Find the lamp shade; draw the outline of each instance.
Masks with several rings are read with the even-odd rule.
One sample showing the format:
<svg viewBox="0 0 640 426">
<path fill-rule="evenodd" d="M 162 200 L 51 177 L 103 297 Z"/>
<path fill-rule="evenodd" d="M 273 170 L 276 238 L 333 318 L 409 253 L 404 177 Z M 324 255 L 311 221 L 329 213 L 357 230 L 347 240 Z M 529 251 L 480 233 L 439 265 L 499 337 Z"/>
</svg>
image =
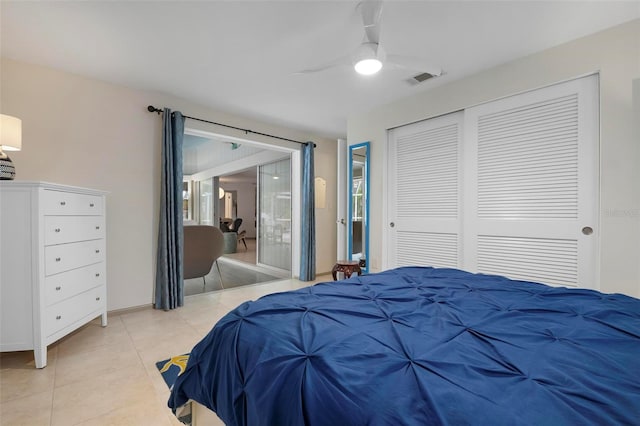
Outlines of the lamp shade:
<svg viewBox="0 0 640 426">
<path fill-rule="evenodd" d="M 19 151 L 21 148 L 22 130 L 21 120 L 15 117 L 3 114 L 0 114 L 0 140 L 1 150 L 12 151 Z"/>
<path fill-rule="evenodd" d="M 222 199 L 224 196 L 225 192 L 223 188 L 221 187 L 219 187 L 219 199 Z"/>
</svg>

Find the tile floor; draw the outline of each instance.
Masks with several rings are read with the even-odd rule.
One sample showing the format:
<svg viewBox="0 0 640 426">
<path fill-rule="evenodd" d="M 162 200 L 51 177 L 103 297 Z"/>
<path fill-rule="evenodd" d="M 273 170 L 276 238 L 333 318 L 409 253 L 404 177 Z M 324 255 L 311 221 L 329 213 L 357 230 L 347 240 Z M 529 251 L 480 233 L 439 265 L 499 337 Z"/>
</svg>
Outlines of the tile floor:
<svg viewBox="0 0 640 426">
<path fill-rule="evenodd" d="M 300 288 L 313 284 L 292 279 L 248 286 L 186 297 L 182 308 L 166 312 L 147 308 L 125 313 L 109 315 L 108 327 L 102 328 L 98 319 L 48 347 L 48 366 L 40 370 L 34 368 L 33 352 L 0 353 L 0 425 L 57 426 L 84 425 L 126 425 L 145 426 L 180 425 L 167 406 L 169 391 L 155 366 L 155 362 L 189 351 L 211 328 L 227 312 L 247 300 L 253 300 L 266 294 Z M 319 276 L 316 282 L 331 280 L 330 276 Z"/>
<path fill-rule="evenodd" d="M 246 249 L 244 245 L 240 242 L 235 253 L 224 254 L 223 257 L 226 258 L 248 263 L 256 265 L 256 238 L 246 238 L 245 241 L 247 245 Z"/>
<path fill-rule="evenodd" d="M 288 278 L 281 272 L 275 271 L 248 263 L 226 258 L 219 258 L 217 267 L 215 264 L 204 278 L 185 279 L 184 284 L 184 294 L 187 296 L 219 290 L 224 288 L 226 289 L 259 283 L 263 283 Z M 219 268 L 223 283 L 221 284 L 218 268 Z"/>
</svg>

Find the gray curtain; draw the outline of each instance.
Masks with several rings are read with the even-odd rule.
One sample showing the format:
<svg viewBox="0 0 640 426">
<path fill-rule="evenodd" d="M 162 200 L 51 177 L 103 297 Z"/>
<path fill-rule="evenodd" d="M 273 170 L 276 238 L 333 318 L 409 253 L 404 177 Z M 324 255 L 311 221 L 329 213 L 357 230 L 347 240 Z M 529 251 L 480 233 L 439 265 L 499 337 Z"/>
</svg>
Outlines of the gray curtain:
<svg viewBox="0 0 640 426">
<path fill-rule="evenodd" d="M 172 113 L 170 109 L 165 108 L 163 114 L 161 192 L 156 276 L 155 297 L 155 309 L 171 310 L 184 304 L 183 284 L 183 236 L 182 213 L 182 150 L 184 130 L 184 118 L 181 113 L 177 111 Z"/>
<path fill-rule="evenodd" d="M 315 279 L 316 273 L 315 215 L 315 188 L 314 165 L 314 146 L 313 142 L 308 142 L 301 147 L 302 156 L 301 211 L 301 259 L 299 279 L 302 281 L 311 281 Z"/>
</svg>

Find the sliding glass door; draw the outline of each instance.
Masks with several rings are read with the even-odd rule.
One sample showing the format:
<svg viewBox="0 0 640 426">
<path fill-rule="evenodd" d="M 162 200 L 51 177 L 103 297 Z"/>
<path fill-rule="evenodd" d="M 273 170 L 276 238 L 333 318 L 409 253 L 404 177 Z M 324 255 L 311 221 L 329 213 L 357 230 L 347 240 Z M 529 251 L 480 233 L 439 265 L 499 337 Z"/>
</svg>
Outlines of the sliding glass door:
<svg viewBox="0 0 640 426">
<path fill-rule="evenodd" d="M 292 209 L 291 200 L 291 161 L 289 157 L 275 162 L 259 166 L 258 191 L 258 210 L 259 214 L 258 233 L 258 263 L 267 266 L 291 272 L 291 213 Z"/>
</svg>

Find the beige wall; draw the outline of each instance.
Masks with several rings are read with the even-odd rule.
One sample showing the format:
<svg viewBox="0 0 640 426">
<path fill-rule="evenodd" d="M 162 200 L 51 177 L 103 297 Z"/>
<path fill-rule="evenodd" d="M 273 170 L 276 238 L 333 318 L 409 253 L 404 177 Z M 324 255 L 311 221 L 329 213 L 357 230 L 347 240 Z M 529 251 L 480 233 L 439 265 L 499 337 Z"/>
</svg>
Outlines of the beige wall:
<svg viewBox="0 0 640 426">
<path fill-rule="evenodd" d="M 316 174 L 328 180 L 328 198 L 335 198 L 335 178 L 336 174 L 335 141 L 211 110 L 182 99 L 154 92 L 135 90 L 50 69 L 14 61 L 3 58 L 1 64 L 0 111 L 21 118 L 23 123 L 23 148 L 11 156 L 17 169 L 17 180 L 41 180 L 110 191 L 107 198 L 108 276 L 108 310 L 115 310 L 152 303 L 155 271 L 161 152 L 161 117 L 146 111 L 147 105 L 171 108 L 193 116 L 298 140 L 312 140 L 316 142 Z M 317 212 L 317 272 L 329 271 L 335 259 L 335 205 Z M 247 136 L 226 128 L 201 126 L 198 128 L 239 137 Z M 256 136 L 257 141 L 272 143 L 270 139 Z"/>
<path fill-rule="evenodd" d="M 387 129 L 454 111 L 502 97 L 548 85 L 594 72 L 600 72 L 601 136 L 600 265 L 600 290 L 607 292 L 620 292 L 640 297 L 640 272 L 637 265 L 640 254 L 640 142 L 633 134 L 634 124 L 640 120 L 636 111 L 634 117 L 632 81 L 640 77 L 640 19 L 622 25 L 503 65 L 373 110 L 367 113 L 350 117 L 348 123 L 348 145 L 371 140 L 372 181 L 371 218 L 371 264 L 374 270 L 380 269 L 382 258 L 383 210 L 382 199 L 386 149 Z"/>
</svg>

